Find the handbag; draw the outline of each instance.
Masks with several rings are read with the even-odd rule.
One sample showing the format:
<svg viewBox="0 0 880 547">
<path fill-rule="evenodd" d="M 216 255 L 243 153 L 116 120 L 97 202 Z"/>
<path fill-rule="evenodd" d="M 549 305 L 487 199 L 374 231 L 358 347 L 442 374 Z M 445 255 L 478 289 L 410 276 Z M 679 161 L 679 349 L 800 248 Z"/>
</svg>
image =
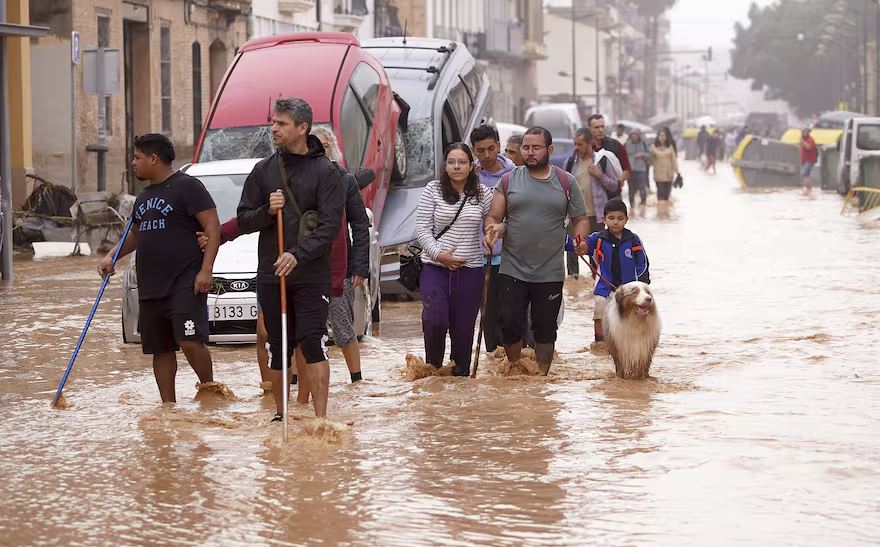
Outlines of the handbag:
<svg viewBox="0 0 880 547">
<path fill-rule="evenodd" d="M 408 254 L 402 254 L 400 258 L 399 277 L 398 282 L 409 291 L 412 292 L 419 290 L 419 281 L 422 264 L 421 257 L 422 249 L 420 245 L 416 243 L 408 245 L 407 250 Z M 442 237 L 452 226 L 459 216 L 468 198 L 466 195 L 462 199 L 462 203 L 451 222 L 436 235 L 435 239 Z"/>
<path fill-rule="evenodd" d="M 298 227 L 298 236 L 297 243 L 300 244 L 317 228 L 319 220 L 318 212 L 314 210 L 308 210 L 304 213 L 302 213 L 294 196 L 288 185 L 289 181 L 280 153 L 278 153 L 277 158 L 282 181 L 282 187 L 290 204 L 299 220 Z"/>
<path fill-rule="evenodd" d="M 683 186 L 683 178 L 680 173 L 678 173 L 673 183 L 673 187 L 678 188 L 682 188 Z"/>
</svg>

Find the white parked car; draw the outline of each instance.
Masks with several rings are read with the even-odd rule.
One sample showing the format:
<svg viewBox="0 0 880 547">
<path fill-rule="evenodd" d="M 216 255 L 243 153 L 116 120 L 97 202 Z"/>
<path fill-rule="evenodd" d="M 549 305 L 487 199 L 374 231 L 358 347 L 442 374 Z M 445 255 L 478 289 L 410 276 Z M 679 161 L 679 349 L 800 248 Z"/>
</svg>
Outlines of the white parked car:
<svg viewBox="0 0 880 547">
<path fill-rule="evenodd" d="M 554 139 L 574 139 L 575 131 L 584 126 L 576 103 L 544 103 L 530 107 L 526 112 L 524 125 L 528 127 L 540 126 L 548 130 Z"/>
<path fill-rule="evenodd" d="M 258 233 L 244 234 L 233 241 L 221 245 L 213 267 L 214 284 L 208 299 L 210 326 L 209 342 L 218 343 L 252 343 L 256 342 L 257 302 L 256 286 Z M 235 217 L 245 179 L 260 158 L 205 162 L 184 166 L 182 170 L 202 181 L 216 203 L 221 224 Z M 372 328 L 373 303 L 379 300 L 379 262 L 380 256 L 377 231 L 370 227 L 370 279 L 365 282 L 369 290 L 355 289 L 355 329 L 359 336 L 369 334 Z M 137 329 L 139 307 L 136 271 L 136 252 L 132 254 L 123 277 L 122 329 L 124 343 L 140 343 L 140 334 Z M 372 212 L 366 210 L 372 222 Z"/>
<path fill-rule="evenodd" d="M 495 124 L 499 134 L 499 139 L 502 149 L 502 155 L 504 152 L 504 148 L 509 138 L 514 134 L 524 135 L 528 128 L 524 126 L 511 123 L 499 122 Z"/>
</svg>

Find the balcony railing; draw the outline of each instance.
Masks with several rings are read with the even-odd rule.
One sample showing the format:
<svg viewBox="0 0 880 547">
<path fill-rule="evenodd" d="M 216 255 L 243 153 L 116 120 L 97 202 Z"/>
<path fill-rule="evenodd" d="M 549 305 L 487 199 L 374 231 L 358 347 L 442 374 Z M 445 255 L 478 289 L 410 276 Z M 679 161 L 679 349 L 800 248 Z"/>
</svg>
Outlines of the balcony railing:
<svg viewBox="0 0 880 547">
<path fill-rule="evenodd" d="M 486 38 L 486 47 L 485 52 L 487 56 L 505 58 L 521 58 L 523 54 L 524 30 L 522 23 L 511 21 L 495 20 L 487 27 Z"/>
<path fill-rule="evenodd" d="M 360 26 L 368 12 L 365 0 L 335 0 L 334 5 L 334 11 L 332 17 L 332 24 L 343 29 L 355 29 Z"/>
</svg>

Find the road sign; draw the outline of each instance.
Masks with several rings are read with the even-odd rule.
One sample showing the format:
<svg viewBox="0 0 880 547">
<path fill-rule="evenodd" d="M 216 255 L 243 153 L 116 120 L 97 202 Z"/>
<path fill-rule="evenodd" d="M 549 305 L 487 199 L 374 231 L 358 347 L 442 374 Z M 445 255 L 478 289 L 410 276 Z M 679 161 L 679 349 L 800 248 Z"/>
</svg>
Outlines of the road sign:
<svg viewBox="0 0 880 547">
<path fill-rule="evenodd" d="M 87 48 L 84 52 L 83 59 L 84 63 L 83 78 L 84 93 L 94 95 L 114 95 L 120 93 L 120 53 L 118 49 L 104 48 Z M 101 60 L 98 59 L 99 54 L 103 54 Z"/>
<path fill-rule="evenodd" d="M 80 33 L 75 31 L 71 32 L 71 59 L 73 64 L 79 64 L 81 60 L 81 50 Z"/>
</svg>

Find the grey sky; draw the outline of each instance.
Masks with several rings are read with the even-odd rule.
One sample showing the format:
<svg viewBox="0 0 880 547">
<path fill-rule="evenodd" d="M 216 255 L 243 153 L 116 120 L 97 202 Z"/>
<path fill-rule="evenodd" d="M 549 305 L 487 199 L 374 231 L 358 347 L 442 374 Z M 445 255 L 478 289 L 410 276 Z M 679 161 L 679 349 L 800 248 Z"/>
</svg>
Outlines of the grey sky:
<svg viewBox="0 0 880 547">
<path fill-rule="evenodd" d="M 700 49 L 710 46 L 727 49 L 732 47 L 731 42 L 734 35 L 734 24 L 738 21 L 744 24 L 748 21 L 748 10 L 753 0 L 678 0 L 675 6 L 669 13 L 671 24 L 671 41 L 674 48 L 693 48 Z M 772 4 L 775 0 L 754 0 L 760 7 Z"/>
</svg>

